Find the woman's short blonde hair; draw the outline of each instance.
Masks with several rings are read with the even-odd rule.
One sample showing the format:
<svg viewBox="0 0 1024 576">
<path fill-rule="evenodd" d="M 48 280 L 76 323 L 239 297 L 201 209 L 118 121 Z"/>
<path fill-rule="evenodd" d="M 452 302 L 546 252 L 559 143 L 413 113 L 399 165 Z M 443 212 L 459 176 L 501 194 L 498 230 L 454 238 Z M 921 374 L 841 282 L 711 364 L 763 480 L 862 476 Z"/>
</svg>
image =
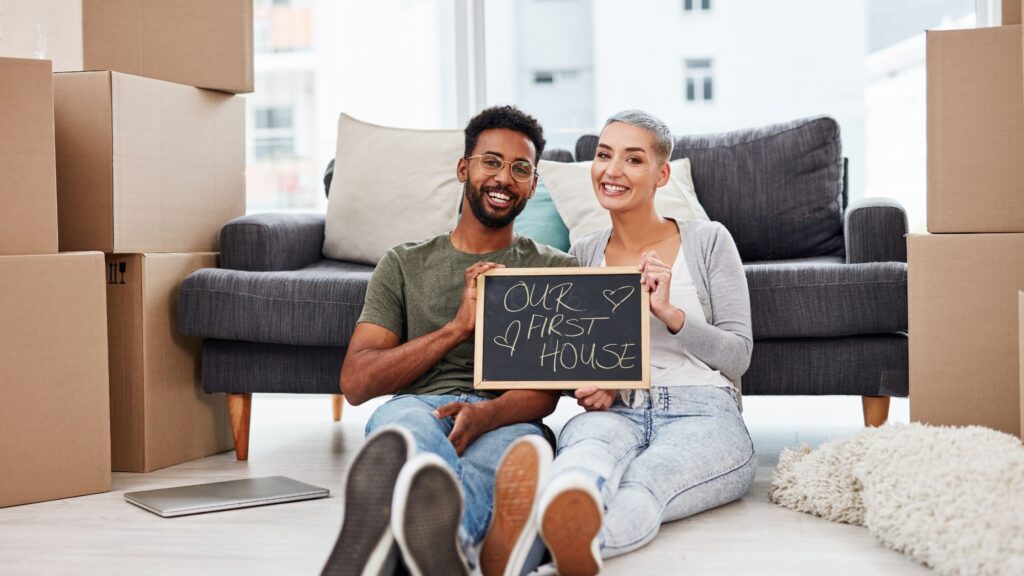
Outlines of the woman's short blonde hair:
<svg viewBox="0 0 1024 576">
<path fill-rule="evenodd" d="M 668 126 L 658 118 L 646 112 L 634 109 L 619 112 L 611 116 L 607 121 L 605 127 L 615 122 L 619 122 L 637 127 L 646 130 L 655 136 L 655 147 L 654 152 L 664 161 L 669 161 L 674 146 L 674 142 Z"/>
</svg>

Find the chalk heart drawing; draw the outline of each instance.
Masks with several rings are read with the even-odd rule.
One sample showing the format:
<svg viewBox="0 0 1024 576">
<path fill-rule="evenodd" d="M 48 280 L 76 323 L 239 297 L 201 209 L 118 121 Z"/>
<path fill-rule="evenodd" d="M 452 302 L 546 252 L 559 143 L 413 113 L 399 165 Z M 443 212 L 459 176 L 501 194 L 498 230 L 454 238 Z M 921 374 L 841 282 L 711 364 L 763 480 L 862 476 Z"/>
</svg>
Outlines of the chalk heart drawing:
<svg viewBox="0 0 1024 576">
<path fill-rule="evenodd" d="M 510 350 L 510 356 L 514 355 L 516 346 L 521 332 L 521 324 L 520 320 L 513 320 L 506 329 L 505 334 L 497 336 L 493 339 L 494 343 Z"/>
<path fill-rule="evenodd" d="M 613 305 L 612 312 L 614 313 L 618 307 L 632 296 L 635 291 L 635 287 L 631 286 L 623 286 L 614 290 L 603 290 L 603 297 Z"/>
</svg>

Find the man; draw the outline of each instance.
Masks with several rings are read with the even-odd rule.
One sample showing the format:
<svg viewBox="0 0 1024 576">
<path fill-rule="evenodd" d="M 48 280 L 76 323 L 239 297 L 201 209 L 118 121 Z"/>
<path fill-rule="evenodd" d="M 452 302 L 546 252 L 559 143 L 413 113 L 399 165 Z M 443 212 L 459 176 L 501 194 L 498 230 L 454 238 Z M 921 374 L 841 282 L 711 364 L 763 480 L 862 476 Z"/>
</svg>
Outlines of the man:
<svg viewBox="0 0 1024 576">
<path fill-rule="evenodd" d="M 350 467 L 346 489 L 346 509 L 341 534 L 324 572 L 334 574 L 380 574 L 391 570 L 396 558 L 395 542 L 412 574 L 467 574 L 476 547 L 491 526 L 481 554 L 485 574 L 511 571 L 534 542 L 533 501 L 551 453 L 538 422 L 556 408 L 557 392 L 517 390 L 498 395 L 473 389 L 473 341 L 476 305 L 476 278 L 490 269 L 505 267 L 576 266 L 573 257 L 513 234 L 513 221 L 536 190 L 536 166 L 546 142 L 537 120 L 508 105 L 485 110 L 470 121 L 465 129 L 465 154 L 457 163 L 457 177 L 464 185 L 461 219 L 452 233 L 395 247 L 379 262 L 368 287 L 363 311 L 349 345 L 340 380 L 346 398 L 355 405 L 381 395 L 396 394 L 373 413 L 366 430 L 370 437 Z M 510 503 L 492 522 L 491 513 L 499 458 L 515 443 L 508 457 L 536 462 L 529 491 L 514 479 L 499 483 L 497 497 Z"/>
</svg>

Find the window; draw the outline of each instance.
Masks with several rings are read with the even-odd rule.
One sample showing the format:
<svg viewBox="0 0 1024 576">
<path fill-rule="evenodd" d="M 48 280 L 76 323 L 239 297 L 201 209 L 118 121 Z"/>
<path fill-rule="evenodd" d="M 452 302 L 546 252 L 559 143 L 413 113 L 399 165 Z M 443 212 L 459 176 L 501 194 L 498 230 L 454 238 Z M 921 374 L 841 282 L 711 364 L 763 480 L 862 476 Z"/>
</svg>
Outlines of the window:
<svg viewBox="0 0 1024 576">
<path fill-rule="evenodd" d="M 683 0 L 683 8 L 685 12 L 693 12 L 695 9 L 701 11 L 710 11 L 711 5 L 711 0 Z"/>
<path fill-rule="evenodd" d="M 253 155 L 255 160 L 272 160 L 284 158 L 291 158 L 295 156 L 295 140 L 292 107 L 257 107 L 253 112 L 255 126 Z"/>
<path fill-rule="evenodd" d="M 544 84 L 567 83 L 578 82 L 582 72 L 578 69 L 566 69 L 564 70 L 540 70 L 534 72 L 534 84 Z"/>
<path fill-rule="evenodd" d="M 257 129 L 271 129 L 292 128 L 292 112 L 291 108 L 260 108 L 255 111 L 255 124 Z"/>
<path fill-rule="evenodd" d="M 340 2 L 336 0 L 248 0 L 254 7 L 254 60 L 255 92 L 246 95 L 247 131 L 246 195 L 247 211 L 324 211 L 326 204 L 322 175 L 327 164 L 335 155 L 338 118 L 342 112 L 372 123 L 411 128 L 455 128 L 455 28 L 456 0 L 375 0 L 371 2 Z M 551 65 L 536 65 L 531 70 L 551 70 Z M 404 42 L 393 41 L 398 31 Z M 417 46 L 411 58 L 409 46 Z"/>
<path fill-rule="evenodd" d="M 713 91 L 713 76 L 712 63 L 711 59 L 686 59 L 685 64 L 685 98 L 687 102 L 712 101 L 714 96 Z"/>
<path fill-rule="evenodd" d="M 413 128 L 458 128 L 461 116 L 485 105 L 513 103 L 540 119 L 550 148 L 573 150 L 580 135 L 597 133 L 610 114 L 635 107 L 659 115 L 676 134 L 717 133 L 766 125 L 818 114 L 833 116 L 842 128 L 842 154 L 849 158 L 849 196 L 853 200 L 867 195 L 895 197 L 907 208 L 912 231 L 925 230 L 925 29 L 974 27 L 976 0 L 914 0 L 915 10 L 890 0 L 735 2 L 596 2 L 592 0 L 510 0 L 486 3 L 481 32 L 464 41 L 463 9 L 484 0 L 376 0 L 372 2 L 340 2 L 336 0 L 249 0 L 254 3 L 256 92 L 244 96 L 247 101 L 247 201 L 249 211 L 288 209 L 324 210 L 326 203 L 321 176 L 336 146 L 338 114 L 345 112 L 372 123 Z M 643 57 L 621 47 L 624 43 L 643 47 Z M 623 25 L 632 22 L 658 23 L 657 35 L 647 26 Z M 463 66 L 475 71 L 467 83 L 461 75 Z M 622 42 L 595 41 L 615 37 Z M 412 58 L 407 46 L 417 46 Z"/>
<path fill-rule="evenodd" d="M 294 137 L 257 137 L 254 141 L 254 151 L 253 155 L 256 160 L 270 160 L 282 158 L 290 158 L 294 156 Z"/>
</svg>

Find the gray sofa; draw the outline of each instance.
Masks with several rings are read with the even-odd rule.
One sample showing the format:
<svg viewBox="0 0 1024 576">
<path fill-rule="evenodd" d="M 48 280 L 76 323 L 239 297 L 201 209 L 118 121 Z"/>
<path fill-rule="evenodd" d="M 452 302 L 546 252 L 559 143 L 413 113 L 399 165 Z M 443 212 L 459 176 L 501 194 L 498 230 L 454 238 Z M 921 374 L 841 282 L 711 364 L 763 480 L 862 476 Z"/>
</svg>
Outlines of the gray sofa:
<svg viewBox="0 0 1024 576">
<path fill-rule="evenodd" d="M 816 117 L 756 129 L 678 139 L 672 158 L 689 157 L 698 198 L 711 218 L 724 224 L 734 237 L 744 262 L 749 285 L 755 343 L 750 369 L 741 381 L 744 395 L 850 395 L 864 397 L 865 423 L 884 422 L 890 396 L 907 396 L 906 214 L 896 202 L 871 198 L 848 205 L 839 127 L 832 118 Z M 235 219 L 221 230 L 221 269 L 202 269 L 185 278 L 179 294 L 179 319 L 182 332 L 203 338 L 203 381 L 206 392 L 228 394 L 239 459 L 247 459 L 250 395 L 255 392 L 337 394 L 340 368 L 373 267 L 327 259 L 320 254 L 324 236 L 324 215 L 258 214 Z M 575 158 L 592 159 L 597 136 L 582 136 L 576 145 Z M 552 149 L 544 158 L 572 162 L 572 153 Z"/>
</svg>

